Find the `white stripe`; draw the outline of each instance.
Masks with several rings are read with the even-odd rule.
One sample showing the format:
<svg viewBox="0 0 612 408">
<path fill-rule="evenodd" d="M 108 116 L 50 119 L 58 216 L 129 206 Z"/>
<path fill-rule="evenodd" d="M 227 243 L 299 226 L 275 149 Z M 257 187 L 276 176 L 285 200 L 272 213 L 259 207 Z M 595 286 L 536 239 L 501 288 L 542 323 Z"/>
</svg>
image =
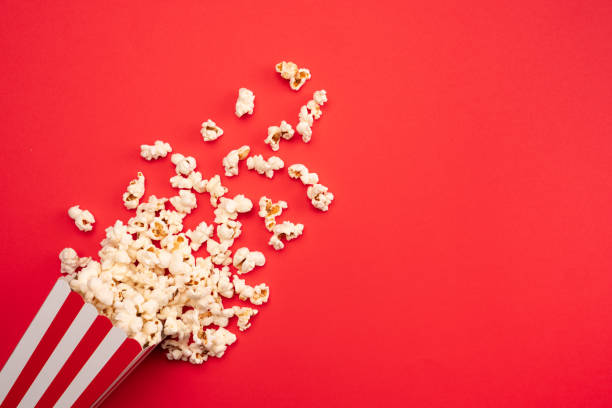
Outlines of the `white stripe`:
<svg viewBox="0 0 612 408">
<path fill-rule="evenodd" d="M 99 406 L 102 402 L 108 395 L 113 388 L 126 372 L 132 368 L 141 357 L 144 354 L 148 352 L 150 348 L 156 346 L 151 346 L 142 350 L 130 363 L 121 373 L 98 399 L 92 404 L 92 408 Z"/>
<path fill-rule="evenodd" d="M 68 283 L 60 277 L 54 286 L 21 339 L 0 373 L 0 405 L 6 396 L 37 346 L 64 302 L 70 293 L 70 289 Z"/>
<path fill-rule="evenodd" d="M 56 403 L 54 407 L 69 407 L 73 405 L 78 398 L 125 340 L 126 336 L 125 332 L 117 327 L 113 327 L 108 333 L 82 368 Z"/>
<path fill-rule="evenodd" d="M 17 408 L 27 408 L 35 406 L 65 363 L 96 318 L 98 314 L 96 308 L 92 305 L 86 302 L 81 309 L 64 335 L 19 404 Z"/>
</svg>

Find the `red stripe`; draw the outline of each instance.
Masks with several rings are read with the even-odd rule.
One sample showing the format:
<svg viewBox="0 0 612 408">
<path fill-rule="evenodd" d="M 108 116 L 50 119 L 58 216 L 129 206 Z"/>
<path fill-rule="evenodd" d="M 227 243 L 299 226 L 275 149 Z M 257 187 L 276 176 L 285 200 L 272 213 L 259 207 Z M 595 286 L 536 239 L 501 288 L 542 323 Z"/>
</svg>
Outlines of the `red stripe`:
<svg viewBox="0 0 612 408">
<path fill-rule="evenodd" d="M 69 385 L 85 363 L 112 327 L 110 320 L 103 316 L 98 316 L 93 323 L 50 385 L 35 407 L 50 407 L 54 405 Z"/>
<path fill-rule="evenodd" d="M 128 338 L 122 344 L 96 376 L 76 401 L 72 407 L 89 407 L 107 390 L 110 385 L 142 350 L 140 344 L 134 340 Z"/>
<path fill-rule="evenodd" d="M 40 371 L 85 302 L 76 292 L 71 292 L 68 296 L 31 356 L 3 402 L 2 407 L 13 407 L 17 406 Z"/>
<path fill-rule="evenodd" d="M 114 391 L 121 383 L 126 377 L 130 375 L 133 370 L 155 349 L 155 346 L 152 346 L 147 349 L 142 354 L 132 366 L 130 369 L 123 373 L 117 382 L 113 384 L 111 388 L 106 390 L 106 391 L 93 408 L 100 406 L 104 399 Z"/>
</svg>

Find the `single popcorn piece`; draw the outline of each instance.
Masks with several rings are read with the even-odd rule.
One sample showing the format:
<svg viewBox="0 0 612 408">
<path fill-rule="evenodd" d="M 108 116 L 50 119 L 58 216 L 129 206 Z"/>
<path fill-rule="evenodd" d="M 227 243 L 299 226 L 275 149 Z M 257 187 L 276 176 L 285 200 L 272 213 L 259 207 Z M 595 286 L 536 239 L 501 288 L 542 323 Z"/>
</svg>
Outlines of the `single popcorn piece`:
<svg viewBox="0 0 612 408">
<path fill-rule="evenodd" d="M 84 257 L 80 258 L 77 253 L 73 248 L 65 248 L 60 252 L 59 257 L 61 264 L 61 273 L 69 275 L 74 275 L 78 268 L 84 267 L 91 261 L 91 257 Z"/>
<path fill-rule="evenodd" d="M 206 222 L 201 222 L 196 228 L 195 230 L 188 230 L 185 234 L 190 240 L 190 246 L 192 250 L 196 251 L 210 238 L 211 238 L 214 232 L 214 225 L 207 225 Z"/>
<path fill-rule="evenodd" d="M 69 208 L 68 215 L 74 220 L 75 224 L 79 230 L 84 231 L 91 231 L 95 222 L 95 219 L 92 213 L 87 210 L 81 210 L 79 206 L 75 204 L 75 206 Z"/>
<path fill-rule="evenodd" d="M 253 113 L 255 96 L 254 96 L 253 92 L 246 88 L 240 88 L 239 91 L 238 99 L 237 99 L 235 112 L 236 116 L 241 117 L 245 114 L 253 115 Z"/>
<path fill-rule="evenodd" d="M 307 102 L 307 104 L 301 107 L 298 115 L 299 121 L 296 127 L 296 131 L 302 136 L 302 140 L 306 143 L 310 142 L 312 135 L 312 126 L 315 119 L 319 119 L 322 114 L 321 108 L 327 101 L 327 95 L 325 90 L 318 90 L 313 93 L 313 99 Z"/>
<path fill-rule="evenodd" d="M 288 62 L 282 61 L 276 65 L 276 71 L 280 74 L 282 78 L 289 80 L 290 85 L 291 89 L 297 91 L 304 85 L 307 80 L 311 78 L 311 74 L 309 70 L 305 68 L 298 68 L 297 64 L 292 62 Z"/>
<path fill-rule="evenodd" d="M 248 307 L 233 306 L 234 315 L 238 317 L 237 325 L 240 331 L 244 331 L 251 327 L 250 318 L 258 314 L 258 310 Z"/>
<path fill-rule="evenodd" d="M 275 219 L 282 214 L 282 210 L 287 208 L 288 206 L 286 202 L 281 200 L 275 203 L 270 199 L 265 196 L 261 196 L 259 203 L 259 209 L 258 215 L 264 219 L 266 228 L 271 232 L 276 223 Z"/>
<path fill-rule="evenodd" d="M 272 126 L 268 127 L 268 135 L 266 139 L 265 138 L 265 143 L 268 144 L 273 151 L 278 151 L 280 147 L 280 143 L 281 139 L 289 140 L 293 137 L 295 132 L 293 128 L 287 122 L 283 120 L 279 126 Z"/>
<path fill-rule="evenodd" d="M 176 166 L 176 171 L 177 175 L 181 175 L 188 176 L 195 170 L 197 164 L 195 158 L 188 156 L 186 157 L 178 153 L 176 153 L 171 156 L 172 163 Z"/>
<path fill-rule="evenodd" d="M 237 250 L 234 255 L 233 260 L 233 264 L 238 270 L 237 274 L 243 274 L 247 273 L 251 271 L 257 266 L 263 266 L 265 263 L 265 257 L 263 253 L 258 251 L 250 251 L 247 247 L 242 247 Z"/>
<path fill-rule="evenodd" d="M 215 175 L 205 183 L 205 191 L 210 194 L 210 202 L 213 207 L 217 207 L 218 200 L 226 193 L 227 193 L 228 189 L 221 185 L 220 177 L 219 175 Z"/>
<path fill-rule="evenodd" d="M 310 173 L 305 165 L 301 164 L 294 164 L 288 167 L 288 173 L 291 179 L 299 179 L 305 185 L 310 185 L 318 183 L 319 179 L 317 173 Z"/>
<path fill-rule="evenodd" d="M 288 241 L 295 239 L 303 234 L 304 224 L 295 224 L 288 221 L 284 221 L 283 223 L 274 225 L 272 229 L 273 234 L 270 239 L 269 243 L 275 250 L 279 250 L 284 248 L 284 244 L 281 239 Z"/>
<path fill-rule="evenodd" d="M 202 123 L 201 133 L 204 141 L 206 142 L 215 140 L 222 136 L 224 132 L 219 126 L 217 126 L 215 122 L 210 119 L 206 120 L 208 121 Z"/>
<path fill-rule="evenodd" d="M 267 160 L 264 159 L 262 155 L 256 155 L 248 158 L 247 161 L 247 168 L 250 170 L 254 170 L 258 173 L 263 175 L 264 173 L 267 178 L 272 178 L 274 174 L 274 171 L 278 170 L 284 167 L 284 163 L 283 160 L 276 156 L 272 156 Z"/>
<path fill-rule="evenodd" d="M 156 140 L 153 145 L 149 145 L 143 144 L 141 146 L 141 156 L 148 161 L 166 157 L 168 153 L 172 151 L 170 144 L 159 140 Z"/>
<path fill-rule="evenodd" d="M 334 198 L 333 193 L 329 192 L 327 187 L 320 184 L 314 184 L 309 186 L 307 190 L 307 195 L 311 202 L 314 207 L 322 211 L 328 211 L 329 206 Z"/>
<path fill-rule="evenodd" d="M 231 151 L 223 158 L 222 163 L 224 167 L 226 176 L 231 177 L 238 174 L 238 161 L 246 159 L 250 152 L 250 148 L 248 145 L 244 145 L 239 148 Z"/>
<path fill-rule="evenodd" d="M 189 190 L 179 190 L 179 195 L 173 197 L 169 200 L 171 204 L 175 207 L 177 211 L 188 214 L 195 208 L 197 207 L 197 203 L 196 196 Z"/>
<path fill-rule="evenodd" d="M 128 209 L 135 209 L 138 205 L 140 200 L 145 192 L 145 179 L 144 175 L 138 171 L 136 179 L 131 180 L 127 188 L 127 191 L 123 194 L 123 198 L 124 206 Z"/>
</svg>

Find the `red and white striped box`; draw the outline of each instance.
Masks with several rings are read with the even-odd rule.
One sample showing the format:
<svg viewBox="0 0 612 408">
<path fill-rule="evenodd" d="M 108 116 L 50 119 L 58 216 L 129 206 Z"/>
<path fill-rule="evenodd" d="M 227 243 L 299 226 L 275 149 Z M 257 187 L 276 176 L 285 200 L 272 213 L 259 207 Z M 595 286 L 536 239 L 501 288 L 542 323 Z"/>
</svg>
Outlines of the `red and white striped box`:
<svg viewBox="0 0 612 408">
<path fill-rule="evenodd" d="M 138 342 L 128 337 L 123 330 L 113 326 L 109 319 L 99 314 L 93 305 L 86 303 L 80 295 L 72 291 L 65 279 L 59 278 L 0 373 L 0 404 L 1 408 L 18 407 L 97 407 L 120 383 L 155 347 L 142 348 Z"/>
</svg>

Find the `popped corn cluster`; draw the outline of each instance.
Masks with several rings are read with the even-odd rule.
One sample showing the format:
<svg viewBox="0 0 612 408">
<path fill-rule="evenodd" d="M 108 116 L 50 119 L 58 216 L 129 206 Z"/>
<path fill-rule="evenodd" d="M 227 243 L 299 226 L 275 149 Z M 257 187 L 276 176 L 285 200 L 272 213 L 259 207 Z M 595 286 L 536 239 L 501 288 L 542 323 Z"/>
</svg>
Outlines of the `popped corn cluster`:
<svg viewBox="0 0 612 408">
<path fill-rule="evenodd" d="M 297 64 L 290 62 L 282 61 L 276 65 L 276 70 L 281 76 L 283 78 L 288 80 L 291 88 L 296 91 L 300 89 L 304 85 L 307 80 L 311 78 L 311 74 L 309 70 L 305 68 L 298 68 Z"/>
<path fill-rule="evenodd" d="M 319 183 L 319 178 L 317 173 L 310 173 L 307 167 L 302 164 L 295 164 L 288 167 L 288 171 L 289 177 L 300 180 L 304 185 L 308 186 L 307 191 L 307 196 L 311 201 L 312 205 L 316 208 L 322 211 L 328 211 L 330 205 L 334 198 L 333 193 L 329 192 L 327 187 Z"/>
<path fill-rule="evenodd" d="M 222 357 L 229 346 L 236 341 L 236 336 L 227 329 L 233 316 L 240 331 L 248 329 L 258 310 L 246 305 L 225 307 L 222 300 L 236 297 L 257 307 L 269 301 L 270 289 L 266 283 L 250 285 L 241 277 L 266 263 L 264 253 L 244 247 L 233 250 L 234 241 L 243 233 L 239 216 L 253 210 L 253 201 L 241 194 L 229 198 L 218 174 L 205 179 L 197 167 L 196 158 L 175 152 L 170 158 L 175 174 L 170 179 L 170 184 L 179 191 L 169 199 L 150 195 L 145 202 L 145 177 L 141 171 L 129 184 L 122 198 L 125 207 L 136 212 L 127 222 L 117 221 L 106 229 L 97 260 L 87 257 L 80 257 L 73 248 L 64 248 L 60 253 L 61 271 L 69 282 L 71 288 L 144 347 L 161 343 L 168 359 L 201 364 L 210 357 Z M 271 234 L 268 244 L 276 250 L 284 249 L 286 242 L 303 235 L 304 224 L 276 220 L 289 205 L 281 200 L 275 202 L 263 195 L 259 201 L 259 216 L 263 218 L 265 227 Z M 239 175 L 238 163 L 246 159 L 247 168 L 270 178 L 285 165 L 281 158 L 273 156 L 266 160 L 260 155 L 249 156 L 251 148 L 246 144 L 229 152 L 222 160 L 225 177 Z M 327 187 L 320 185 L 317 173 L 309 173 L 305 165 L 295 164 L 288 168 L 289 175 L 308 186 L 307 195 L 315 207 L 326 211 L 333 198 Z M 320 108 L 327 100 L 325 91 L 317 91 L 300 113 L 300 122 L 296 129 L 305 141 L 310 140 L 312 122 L 321 116 Z M 210 203 L 214 210 L 214 222 L 200 221 L 194 229 L 183 228 L 184 219 L 198 207 L 198 194 L 208 194 Z M 290 62 L 277 64 L 277 72 L 290 81 L 291 89 L 298 90 L 310 76 L 310 72 Z M 279 150 L 280 139 L 290 140 L 296 131 L 283 120 L 279 126 L 270 126 L 265 142 L 275 151 Z M 173 151 L 171 145 L 158 140 L 152 145 L 141 145 L 141 156 L 148 161 L 163 158 Z M 81 231 L 91 231 L 95 220 L 91 212 L 74 205 L 67 212 Z M 237 117 L 253 113 L 254 93 L 241 87 L 235 110 Z M 202 123 L 201 134 L 205 142 L 217 140 L 224 132 L 212 119 Z M 197 256 L 198 250 L 206 250 L 207 256 Z"/>
<path fill-rule="evenodd" d="M 262 155 L 256 155 L 247 158 L 247 168 L 250 170 L 255 170 L 256 172 L 269 178 L 273 177 L 275 171 L 283 168 L 284 164 L 283 160 L 276 156 L 272 156 L 267 160 L 264 159 Z"/>
<path fill-rule="evenodd" d="M 327 95 L 325 90 L 314 91 L 313 99 L 307 102 L 307 104 L 302 106 L 298 115 L 299 121 L 298 125 L 296 127 L 296 131 L 302 136 L 302 140 L 307 143 L 311 140 L 312 134 L 312 130 L 311 128 L 315 119 L 319 119 L 322 114 L 321 106 L 323 106 L 327 101 Z"/>
</svg>

